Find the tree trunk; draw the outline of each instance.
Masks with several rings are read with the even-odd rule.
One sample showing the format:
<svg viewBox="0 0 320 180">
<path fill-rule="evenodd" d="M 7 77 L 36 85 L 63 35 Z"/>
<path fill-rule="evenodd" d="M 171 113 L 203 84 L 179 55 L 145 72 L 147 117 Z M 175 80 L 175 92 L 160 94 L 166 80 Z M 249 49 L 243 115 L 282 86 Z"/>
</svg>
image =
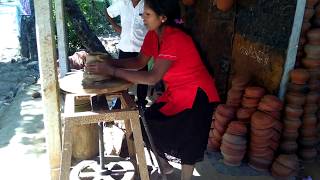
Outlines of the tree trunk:
<svg viewBox="0 0 320 180">
<path fill-rule="evenodd" d="M 100 52 L 107 53 L 107 52 L 101 42 L 94 33 L 93 33 L 88 24 L 79 7 L 74 0 L 65 0 L 65 10 L 68 15 L 69 16 L 77 34 L 82 43 L 83 47 L 84 46 L 88 52 Z"/>
</svg>

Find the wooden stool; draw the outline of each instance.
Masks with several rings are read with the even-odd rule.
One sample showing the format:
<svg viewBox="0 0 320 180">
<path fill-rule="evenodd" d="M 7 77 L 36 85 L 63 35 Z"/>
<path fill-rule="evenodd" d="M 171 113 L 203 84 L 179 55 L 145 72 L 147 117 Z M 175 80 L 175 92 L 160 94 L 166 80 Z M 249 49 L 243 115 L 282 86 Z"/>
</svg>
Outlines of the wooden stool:
<svg viewBox="0 0 320 180">
<path fill-rule="evenodd" d="M 127 136 L 128 147 L 129 155 L 133 161 L 134 165 L 139 171 L 140 179 L 145 180 L 149 180 L 149 177 L 145 158 L 143 141 L 141 131 L 139 116 L 139 112 L 134 102 L 125 89 L 130 88 L 130 83 L 115 79 L 99 87 L 87 88 L 83 88 L 81 83 L 83 75 L 77 72 L 77 73 L 66 76 L 59 80 L 60 88 L 67 92 L 74 93 L 76 94 L 67 94 L 65 99 L 64 116 L 63 115 L 64 123 L 61 162 L 60 169 L 60 180 L 68 180 L 70 171 L 72 152 L 72 140 L 73 142 L 72 134 L 73 128 L 78 125 L 93 124 L 97 123 L 100 125 L 99 132 L 99 139 L 103 140 L 102 135 L 102 122 L 112 122 L 116 120 L 124 120 Z M 99 108 L 99 106 L 92 101 L 96 95 L 104 95 L 104 98 L 111 97 L 120 97 L 122 108 L 113 110 L 103 109 Z M 84 112 L 75 112 L 75 100 L 85 96 L 87 98 L 90 97 L 92 110 Z M 102 167 L 104 164 L 103 152 L 100 148 L 100 163 Z M 129 138 L 132 132 L 134 141 Z M 103 142 L 100 141 L 100 146 L 103 146 Z"/>
</svg>

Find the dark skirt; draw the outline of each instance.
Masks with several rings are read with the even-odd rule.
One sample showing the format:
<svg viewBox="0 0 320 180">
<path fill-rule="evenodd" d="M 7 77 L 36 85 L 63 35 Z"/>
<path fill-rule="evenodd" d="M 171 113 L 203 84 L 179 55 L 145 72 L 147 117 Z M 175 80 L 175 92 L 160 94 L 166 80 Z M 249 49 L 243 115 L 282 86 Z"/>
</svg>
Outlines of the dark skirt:
<svg viewBox="0 0 320 180">
<path fill-rule="evenodd" d="M 214 103 L 209 103 L 208 98 L 205 92 L 199 88 L 192 108 L 183 111 L 173 116 L 167 116 L 161 113 L 159 110 L 165 103 L 154 103 L 151 107 L 146 109 L 145 116 L 148 126 L 158 153 L 162 158 L 166 158 L 165 154 L 176 157 L 176 158 L 180 159 L 182 164 L 189 164 L 191 165 L 203 160 L 204 152 L 206 149 L 213 111 L 214 107 Z M 143 131 L 145 141 L 148 146 L 149 143 L 144 132 Z"/>
</svg>

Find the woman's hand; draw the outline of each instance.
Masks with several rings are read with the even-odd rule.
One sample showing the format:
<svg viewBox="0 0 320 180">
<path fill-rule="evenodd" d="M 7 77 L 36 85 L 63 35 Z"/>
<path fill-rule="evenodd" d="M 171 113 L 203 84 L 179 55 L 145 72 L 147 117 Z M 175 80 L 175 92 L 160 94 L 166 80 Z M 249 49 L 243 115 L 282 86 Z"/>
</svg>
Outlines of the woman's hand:
<svg viewBox="0 0 320 180">
<path fill-rule="evenodd" d="M 94 63 L 86 64 L 85 69 L 88 72 L 93 74 L 104 75 L 113 75 L 115 70 L 115 68 L 106 62 L 98 62 Z"/>
</svg>

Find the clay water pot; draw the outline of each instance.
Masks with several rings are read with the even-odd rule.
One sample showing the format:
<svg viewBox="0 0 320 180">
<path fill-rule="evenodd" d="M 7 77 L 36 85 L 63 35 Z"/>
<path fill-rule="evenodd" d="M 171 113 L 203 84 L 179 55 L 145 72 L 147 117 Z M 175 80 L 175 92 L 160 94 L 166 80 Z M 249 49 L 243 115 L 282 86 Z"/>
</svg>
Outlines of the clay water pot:
<svg viewBox="0 0 320 180">
<path fill-rule="evenodd" d="M 286 167 L 291 169 L 292 170 L 298 170 L 299 166 L 299 160 L 296 154 L 292 154 L 288 155 L 284 154 L 282 154 L 277 157 L 279 158 L 276 158 L 276 161 L 282 165 Z"/>
<path fill-rule="evenodd" d="M 294 141 L 285 141 L 281 143 L 280 146 L 281 151 L 287 154 L 295 153 L 296 152 L 298 148 L 298 144 Z"/>
<path fill-rule="evenodd" d="M 254 108 L 258 106 L 260 99 L 261 98 L 254 98 L 244 97 L 243 96 L 242 101 L 241 103 L 243 107 L 250 108 Z"/>
<path fill-rule="evenodd" d="M 294 69 L 290 71 L 290 75 L 291 81 L 292 82 L 296 84 L 304 84 L 309 80 L 310 76 L 309 72 L 307 70 L 303 69 L 299 68 L 301 69 Z"/>
<path fill-rule="evenodd" d="M 182 0 L 183 5 L 190 6 L 192 6 L 195 2 L 195 0 Z"/>
<path fill-rule="evenodd" d="M 213 138 L 209 138 L 207 148 L 209 149 L 207 150 L 214 151 L 220 151 L 220 149 L 221 143 Z"/>
<path fill-rule="evenodd" d="M 306 98 L 306 104 L 314 104 L 318 103 L 319 98 L 320 100 L 320 95 L 319 93 L 315 91 L 310 91 L 312 92 L 309 92 Z"/>
<path fill-rule="evenodd" d="M 268 129 L 274 126 L 276 120 L 270 116 L 262 112 L 256 111 L 252 116 L 251 123 L 252 127 L 256 128 L 257 129 Z"/>
<path fill-rule="evenodd" d="M 232 89 L 243 90 L 244 90 L 247 85 L 248 85 L 250 81 L 250 77 L 247 75 L 235 75 L 232 79 Z"/>
<path fill-rule="evenodd" d="M 279 111 L 280 110 L 276 108 L 271 105 L 269 104 L 271 103 L 265 103 L 267 102 L 260 101 L 258 106 L 258 110 L 265 112 Z"/>
<path fill-rule="evenodd" d="M 238 90 L 231 88 L 228 92 L 228 99 L 233 100 L 239 100 L 241 101 L 242 96 L 244 92 L 243 90 Z"/>
<path fill-rule="evenodd" d="M 320 46 L 316 45 L 306 44 L 304 47 L 305 53 L 306 53 L 308 58 L 316 59 L 320 59 Z"/>
<path fill-rule="evenodd" d="M 251 117 L 252 115 L 256 110 L 256 108 L 240 108 L 237 110 L 236 117 L 239 119 L 247 119 Z"/>
<path fill-rule="evenodd" d="M 246 97 L 253 98 L 259 98 L 263 97 L 265 93 L 265 89 L 261 87 L 257 87 L 253 86 L 251 87 L 247 87 L 245 90 L 244 96 Z"/>
<path fill-rule="evenodd" d="M 320 59 L 316 59 L 305 57 L 307 58 L 304 58 L 302 59 L 302 63 L 304 67 L 310 69 L 319 68 L 320 66 Z"/>
<path fill-rule="evenodd" d="M 222 116 L 227 117 L 230 119 L 231 119 L 235 117 L 236 109 L 233 107 L 225 104 L 221 104 L 216 108 L 216 112 L 217 112 L 222 115 Z"/>
<path fill-rule="evenodd" d="M 235 150 L 241 151 L 245 151 L 247 147 L 245 146 L 247 145 L 239 145 L 230 143 L 226 141 L 222 141 L 222 145 L 226 148 L 229 148 Z"/>
<path fill-rule="evenodd" d="M 264 157 L 269 156 L 274 157 L 274 153 L 272 149 L 268 147 L 262 148 L 251 146 L 250 147 L 250 152 L 249 154 L 256 157 Z"/>
<path fill-rule="evenodd" d="M 231 120 L 230 118 L 225 116 L 221 114 L 219 113 L 221 112 L 216 111 L 215 114 L 215 121 L 217 124 L 218 122 L 220 126 L 224 127 L 228 126 L 227 125 Z"/>
<path fill-rule="evenodd" d="M 230 10 L 233 6 L 234 0 L 217 0 L 216 3 L 218 9 L 222 11 L 226 11 Z"/>
<path fill-rule="evenodd" d="M 212 137 L 216 140 L 220 142 L 222 139 L 222 135 L 216 130 L 211 131 L 214 132 L 212 134 L 214 135 Z"/>
<path fill-rule="evenodd" d="M 268 171 L 270 167 L 272 162 L 269 165 L 268 161 L 261 159 L 254 158 L 250 158 L 249 161 L 248 165 L 252 168 L 258 171 Z"/>
<path fill-rule="evenodd" d="M 214 124 L 214 130 L 216 130 L 220 133 L 218 134 L 222 134 L 220 135 L 224 134 L 225 130 L 226 130 L 225 127 L 221 126 L 219 122 L 217 121 L 215 121 Z"/>
<path fill-rule="evenodd" d="M 303 109 L 301 107 L 297 107 L 290 105 L 292 104 L 287 104 L 287 106 L 285 108 L 285 113 L 286 117 L 290 118 L 288 119 L 293 119 L 301 117 L 303 113 Z"/>
<path fill-rule="evenodd" d="M 241 161 L 243 158 L 244 157 L 238 156 L 232 156 L 225 154 L 222 152 L 221 152 L 223 156 L 223 161 L 225 165 L 232 166 L 239 166 L 241 165 Z"/>
<path fill-rule="evenodd" d="M 271 139 L 273 135 L 269 135 L 268 137 L 257 136 L 253 134 L 251 134 L 251 137 L 250 142 L 253 144 L 267 144 L 265 143 L 269 144 L 265 146 L 263 146 L 264 147 L 268 146 L 270 143 L 268 143 Z M 262 146 L 258 145 L 259 146 L 255 146 L 258 147 L 263 147 Z"/>
<path fill-rule="evenodd" d="M 256 129 L 253 127 L 251 127 L 251 135 L 253 136 L 262 137 L 266 139 L 271 139 L 273 135 L 273 130 L 274 132 L 273 128 L 265 129 Z"/>
<path fill-rule="evenodd" d="M 243 150 L 238 150 L 228 147 L 222 143 L 220 148 L 221 152 L 222 152 L 227 155 L 234 156 L 239 156 L 244 157 L 245 151 L 246 153 L 245 149 Z"/>
</svg>

